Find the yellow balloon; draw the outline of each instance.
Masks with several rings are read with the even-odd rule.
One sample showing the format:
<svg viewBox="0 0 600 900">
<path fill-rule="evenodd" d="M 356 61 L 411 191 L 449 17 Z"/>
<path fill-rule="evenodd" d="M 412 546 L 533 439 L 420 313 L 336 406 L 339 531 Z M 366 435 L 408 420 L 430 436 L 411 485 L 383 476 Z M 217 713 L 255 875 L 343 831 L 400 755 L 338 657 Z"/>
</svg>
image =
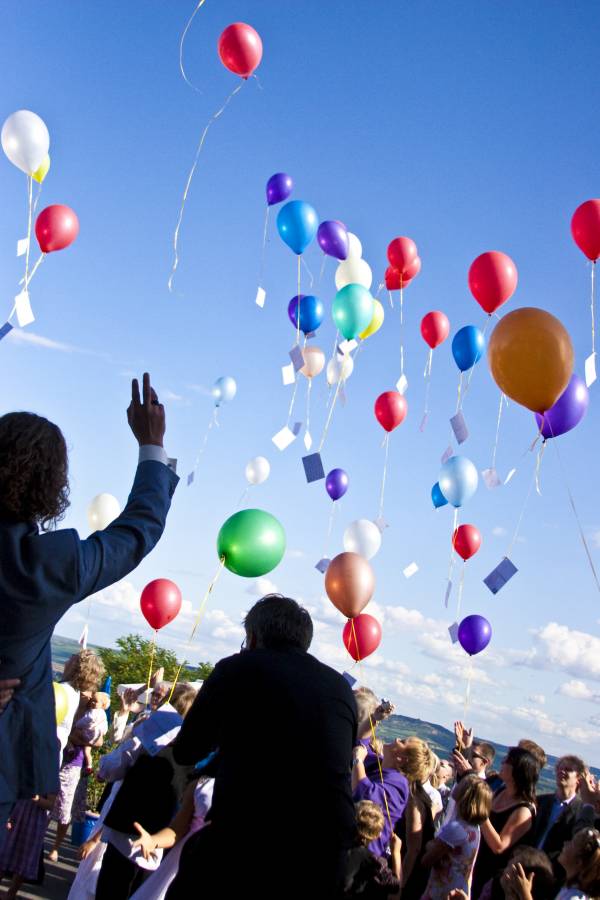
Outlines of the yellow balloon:
<svg viewBox="0 0 600 900">
<path fill-rule="evenodd" d="M 54 695 L 56 712 L 56 724 L 59 725 L 63 722 L 68 712 L 68 707 L 69 705 L 67 692 L 61 683 L 53 682 Z"/>
<path fill-rule="evenodd" d="M 41 184 L 44 180 L 50 168 L 51 162 L 50 157 L 48 154 L 36 171 L 32 173 L 32 178 Z"/>
<path fill-rule="evenodd" d="M 369 326 L 358 336 L 363 340 L 376 333 L 382 326 L 384 319 L 384 308 L 380 300 L 374 299 L 373 304 L 373 314 Z"/>
<path fill-rule="evenodd" d="M 325 356 L 322 350 L 317 347 L 305 347 L 303 351 L 304 365 L 299 371 L 308 378 L 312 378 L 320 374 L 325 365 Z"/>
<path fill-rule="evenodd" d="M 500 390 L 509 397 L 532 411 L 542 414 L 550 409 L 566 389 L 573 371 L 574 353 L 570 336 L 560 321 L 543 309 L 525 307 L 513 311 L 504 316 L 496 326 L 489 341 L 488 360 L 492 375 Z"/>
</svg>

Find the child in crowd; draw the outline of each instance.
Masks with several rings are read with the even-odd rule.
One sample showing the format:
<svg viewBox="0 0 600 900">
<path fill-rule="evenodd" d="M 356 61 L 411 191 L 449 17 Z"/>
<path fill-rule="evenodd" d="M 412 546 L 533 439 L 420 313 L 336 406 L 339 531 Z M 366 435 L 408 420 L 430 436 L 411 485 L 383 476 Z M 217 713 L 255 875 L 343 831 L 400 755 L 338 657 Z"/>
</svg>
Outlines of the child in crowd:
<svg viewBox="0 0 600 900">
<path fill-rule="evenodd" d="M 576 833 L 571 841 L 565 843 L 558 859 L 566 873 L 566 883 L 556 896 L 556 900 L 595 900 L 600 894 L 600 832 L 589 827 Z M 523 865 L 516 861 L 503 876 L 503 884 L 506 896 L 513 900 L 533 900 L 536 895 L 534 886 L 536 878 L 535 874 L 526 872 Z"/>
<path fill-rule="evenodd" d="M 92 745 L 105 736 L 108 730 L 108 721 L 106 713 L 110 706 L 110 698 L 108 694 L 103 692 L 94 692 L 88 703 L 86 712 L 75 722 L 74 727 L 78 729 L 82 739 L 90 742 L 82 747 L 84 758 L 82 770 L 83 775 L 91 775 L 93 771 L 92 754 Z M 65 755 L 73 753 L 75 749 L 71 744 L 67 744 Z"/>
<path fill-rule="evenodd" d="M 480 778 L 471 775 L 465 777 L 455 790 L 456 816 L 452 821 L 442 827 L 434 840 L 430 842 L 420 864 L 425 868 L 431 867 L 431 872 L 422 900 L 444 900 L 452 890 L 461 890 L 470 898 L 472 873 L 480 842 L 480 824 L 487 819 L 491 811 L 492 793 L 488 785 Z"/>
<path fill-rule="evenodd" d="M 368 845 L 379 839 L 384 827 L 384 813 L 379 805 L 371 801 L 363 800 L 355 804 L 358 839 L 357 847 L 349 851 L 344 876 L 343 897 L 386 898 L 400 898 L 401 862 L 401 840 L 393 833 L 390 843 L 391 858 L 389 867 L 386 859 L 376 856 L 368 850 Z"/>
<path fill-rule="evenodd" d="M 43 867 L 42 863 L 44 835 L 47 827 L 49 814 L 54 805 L 56 795 L 47 795 L 43 797 L 37 796 L 30 800 L 19 800 L 13 807 L 4 839 L 0 844 L 0 881 L 5 877 L 12 877 L 10 887 L 4 896 L 6 900 L 15 900 L 19 890 L 24 881 L 40 885 L 43 880 Z"/>
<path fill-rule="evenodd" d="M 547 900 L 554 897 L 556 893 L 555 880 L 552 864 L 548 855 L 544 852 L 533 847 L 523 845 L 516 847 L 510 861 L 501 877 L 500 883 L 491 896 L 497 896 L 498 900 L 519 900 L 520 896 L 513 877 L 513 870 L 518 866 L 529 882 L 533 900 Z"/>
</svg>

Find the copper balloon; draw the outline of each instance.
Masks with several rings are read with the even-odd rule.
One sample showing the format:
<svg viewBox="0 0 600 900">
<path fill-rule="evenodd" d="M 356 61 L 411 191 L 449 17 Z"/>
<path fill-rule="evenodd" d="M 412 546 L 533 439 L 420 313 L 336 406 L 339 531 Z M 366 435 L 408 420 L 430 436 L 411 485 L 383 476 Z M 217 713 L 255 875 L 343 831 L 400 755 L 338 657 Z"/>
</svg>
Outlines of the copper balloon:
<svg viewBox="0 0 600 900">
<path fill-rule="evenodd" d="M 488 361 L 493 378 L 502 392 L 518 403 L 535 412 L 542 414 L 550 409 L 566 389 L 573 371 L 574 355 L 572 343 L 568 333 L 560 321 L 548 312 L 537 308 L 525 307 L 513 311 L 504 316 L 496 326 L 490 338 L 488 349 Z"/>
<path fill-rule="evenodd" d="M 334 558 L 327 569 L 325 577 L 325 588 L 328 596 L 334 606 L 348 618 L 353 618 L 359 615 L 371 599 L 375 588 L 375 578 L 373 570 L 369 562 L 357 553 L 349 552 L 343 552 Z"/>
</svg>

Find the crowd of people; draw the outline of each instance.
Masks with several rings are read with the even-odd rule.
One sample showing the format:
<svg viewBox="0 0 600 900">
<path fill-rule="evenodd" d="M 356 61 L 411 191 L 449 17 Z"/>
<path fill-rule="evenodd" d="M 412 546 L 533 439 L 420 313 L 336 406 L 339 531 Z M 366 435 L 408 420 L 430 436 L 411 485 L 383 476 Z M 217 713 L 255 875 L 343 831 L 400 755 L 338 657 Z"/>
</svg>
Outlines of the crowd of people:
<svg viewBox="0 0 600 900">
<path fill-rule="evenodd" d="M 540 794 L 537 783 L 548 762 L 543 749 L 530 739 L 519 740 L 499 762 L 492 743 L 476 739 L 464 723 L 455 722 L 455 747 L 448 759 L 440 759 L 427 742 L 416 736 L 381 742 L 377 725 L 393 712 L 393 706 L 309 654 L 314 629 L 310 614 L 292 599 L 271 593 L 256 603 L 244 618 L 246 638 L 241 651 L 219 662 L 199 690 L 185 683 L 166 684 L 158 671 L 144 703 L 145 686 L 124 691 L 109 727 L 102 661 L 89 649 L 70 658 L 61 677 L 68 709 L 57 728 L 52 688 L 49 642 L 54 626 L 67 607 L 132 570 L 160 538 L 176 481 L 163 448 L 164 412 L 145 375 L 142 400 L 135 382 L 128 417 L 140 445 L 140 461 L 127 508 L 108 528 L 83 541 L 71 530 L 39 534 L 37 526 L 55 521 L 67 502 L 65 441 L 56 426 L 26 412 L 0 417 L 0 583 L 7 622 L 0 635 L 0 879 L 9 878 L 8 898 L 16 898 L 23 883 L 43 879 L 44 841 L 50 821 L 54 823 L 49 858 L 56 861 L 70 824 L 85 819 L 91 778 L 104 785 L 92 834 L 80 847 L 81 860 L 69 900 L 145 900 L 235 897 L 243 893 L 282 898 L 402 897 L 406 900 L 532 900 L 592 900 L 600 897 L 600 787 L 581 757 L 566 754 L 555 765 L 555 791 Z"/>
</svg>

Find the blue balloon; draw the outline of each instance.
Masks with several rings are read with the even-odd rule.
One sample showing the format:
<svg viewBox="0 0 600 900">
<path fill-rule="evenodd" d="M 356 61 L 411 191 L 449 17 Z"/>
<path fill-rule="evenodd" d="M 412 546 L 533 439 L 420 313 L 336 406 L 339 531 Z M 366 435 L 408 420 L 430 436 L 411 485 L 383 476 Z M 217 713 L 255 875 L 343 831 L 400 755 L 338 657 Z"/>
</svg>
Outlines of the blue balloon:
<svg viewBox="0 0 600 900">
<path fill-rule="evenodd" d="M 474 464 L 467 458 L 463 456 L 452 456 L 443 464 L 439 478 L 439 487 L 446 500 L 455 507 L 460 507 L 472 497 L 478 487 L 478 473 Z"/>
<path fill-rule="evenodd" d="M 431 491 L 431 497 L 433 504 L 436 509 L 448 504 L 448 501 L 443 494 L 440 487 L 439 483 L 435 483 Z"/>
<path fill-rule="evenodd" d="M 485 338 L 482 331 L 478 328 L 469 324 L 460 329 L 455 335 L 452 342 L 452 351 L 454 359 L 459 369 L 463 372 L 473 367 L 483 355 L 485 348 Z"/>
<path fill-rule="evenodd" d="M 322 302 L 315 295 L 300 295 L 300 329 L 305 335 L 310 333 L 316 331 L 322 322 L 324 315 L 324 307 Z M 298 296 L 294 296 L 288 305 L 288 316 L 295 329 L 299 328 L 297 315 L 298 305 Z"/>
<path fill-rule="evenodd" d="M 315 237 L 319 223 L 316 211 L 309 203 L 299 200 L 294 200 L 285 204 L 278 213 L 277 220 L 277 227 L 282 240 L 298 255 L 302 254 Z"/>
</svg>

